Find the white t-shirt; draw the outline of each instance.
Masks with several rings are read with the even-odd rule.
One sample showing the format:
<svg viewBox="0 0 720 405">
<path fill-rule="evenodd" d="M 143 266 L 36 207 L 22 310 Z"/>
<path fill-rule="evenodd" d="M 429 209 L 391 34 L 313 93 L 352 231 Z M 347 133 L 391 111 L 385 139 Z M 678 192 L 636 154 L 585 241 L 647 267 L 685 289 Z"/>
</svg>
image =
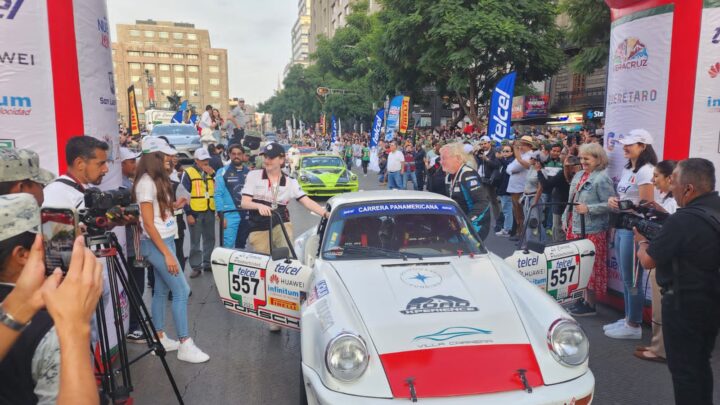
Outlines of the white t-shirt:
<svg viewBox="0 0 720 405">
<path fill-rule="evenodd" d="M 517 159 L 514 159 L 507 167 L 506 171 L 510 176 L 508 183 L 507 190 L 508 193 L 524 193 L 528 170 L 519 163 Z M 521 155 L 523 160 L 528 161 L 533 154 L 534 153 L 530 151 Z"/>
<path fill-rule="evenodd" d="M 157 188 L 154 182 L 149 175 L 145 174 L 140 178 L 135 187 L 136 199 L 138 204 L 146 202 L 152 202 L 153 212 L 154 218 L 153 222 L 162 239 L 170 238 L 175 236 L 177 231 L 177 226 L 176 219 L 172 211 L 167 211 L 165 219 L 162 218 L 157 198 Z M 143 235 L 149 239 L 143 220 L 141 215 L 140 221 L 143 226 Z"/>
<path fill-rule="evenodd" d="M 660 198 L 657 199 L 661 205 L 669 214 L 673 214 L 677 211 L 678 207 L 677 203 L 674 197 L 667 197 L 667 194 L 664 194 L 660 193 Z"/>
<path fill-rule="evenodd" d="M 403 164 L 404 164 L 405 160 L 404 154 L 401 151 L 397 150 L 394 152 L 389 153 L 387 160 L 387 172 L 393 172 L 400 171 Z"/>
<path fill-rule="evenodd" d="M 64 208 L 80 209 L 85 208 L 84 194 L 75 188 L 63 183 L 55 181 L 46 186 L 43 191 L 44 198 L 43 207 Z M 74 183 L 75 181 L 66 175 L 58 176 L 58 179 L 63 179 L 68 180 Z M 86 189 L 90 186 L 87 185 L 80 185 Z"/>
<path fill-rule="evenodd" d="M 630 169 L 624 168 L 617 186 L 618 199 L 623 200 L 631 200 L 636 205 L 640 202 L 639 185 L 652 184 L 654 168 L 653 164 L 647 163 L 635 173 Z"/>
</svg>

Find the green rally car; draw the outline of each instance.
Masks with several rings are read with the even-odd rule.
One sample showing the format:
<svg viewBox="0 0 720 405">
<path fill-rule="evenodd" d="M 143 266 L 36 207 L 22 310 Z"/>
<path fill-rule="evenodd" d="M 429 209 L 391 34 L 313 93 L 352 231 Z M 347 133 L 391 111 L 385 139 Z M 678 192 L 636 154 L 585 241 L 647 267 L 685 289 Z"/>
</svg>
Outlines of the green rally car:
<svg viewBox="0 0 720 405">
<path fill-rule="evenodd" d="M 312 154 L 301 156 L 296 177 L 298 181 L 305 193 L 311 196 L 332 196 L 341 193 L 358 191 L 359 184 L 357 176 L 347 169 L 345 163 L 342 158 L 337 155 L 329 153 L 317 152 Z"/>
</svg>

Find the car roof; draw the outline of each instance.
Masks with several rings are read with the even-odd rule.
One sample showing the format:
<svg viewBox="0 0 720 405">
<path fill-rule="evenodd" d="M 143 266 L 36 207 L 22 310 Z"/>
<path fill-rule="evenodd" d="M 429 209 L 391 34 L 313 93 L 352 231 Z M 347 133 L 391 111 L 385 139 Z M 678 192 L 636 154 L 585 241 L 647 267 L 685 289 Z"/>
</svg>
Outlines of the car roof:
<svg viewBox="0 0 720 405">
<path fill-rule="evenodd" d="M 307 158 L 316 157 L 336 157 L 341 158 L 341 156 L 335 153 L 331 152 L 314 151 L 313 153 L 303 155 L 302 157 L 303 159 Z"/>
<path fill-rule="evenodd" d="M 335 196 L 328 200 L 328 204 L 332 207 L 335 207 L 346 204 L 352 204 L 366 202 L 371 202 L 375 203 L 379 202 L 412 201 L 422 200 L 428 202 L 449 202 L 454 203 L 454 201 L 448 197 L 440 194 L 422 191 L 404 190 L 377 190 L 373 191 L 366 191 L 343 193 Z"/>
</svg>

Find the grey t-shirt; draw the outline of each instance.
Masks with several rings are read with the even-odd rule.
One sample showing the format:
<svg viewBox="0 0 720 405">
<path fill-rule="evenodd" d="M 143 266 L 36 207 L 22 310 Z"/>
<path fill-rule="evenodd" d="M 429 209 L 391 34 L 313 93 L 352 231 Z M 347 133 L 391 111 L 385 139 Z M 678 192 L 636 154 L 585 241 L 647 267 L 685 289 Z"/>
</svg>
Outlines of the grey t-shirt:
<svg viewBox="0 0 720 405">
<path fill-rule="evenodd" d="M 236 106 L 231 112 L 237 123 L 240 128 L 244 128 L 246 123 L 246 115 L 244 111 L 238 106 Z"/>
</svg>

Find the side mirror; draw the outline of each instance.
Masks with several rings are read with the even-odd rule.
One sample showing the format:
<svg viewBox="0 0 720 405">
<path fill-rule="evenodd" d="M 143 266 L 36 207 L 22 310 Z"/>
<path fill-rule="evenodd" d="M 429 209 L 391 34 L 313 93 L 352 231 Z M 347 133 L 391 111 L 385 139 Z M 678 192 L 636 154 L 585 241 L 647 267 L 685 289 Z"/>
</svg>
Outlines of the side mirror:
<svg viewBox="0 0 720 405">
<path fill-rule="evenodd" d="M 541 242 L 537 241 L 527 241 L 527 249 L 540 254 L 543 254 L 545 250 L 545 244 Z"/>
<path fill-rule="evenodd" d="M 274 247 L 272 250 L 272 261 L 276 261 L 284 259 L 289 259 L 290 255 L 290 251 L 288 247 L 282 246 L 284 247 Z"/>
</svg>

